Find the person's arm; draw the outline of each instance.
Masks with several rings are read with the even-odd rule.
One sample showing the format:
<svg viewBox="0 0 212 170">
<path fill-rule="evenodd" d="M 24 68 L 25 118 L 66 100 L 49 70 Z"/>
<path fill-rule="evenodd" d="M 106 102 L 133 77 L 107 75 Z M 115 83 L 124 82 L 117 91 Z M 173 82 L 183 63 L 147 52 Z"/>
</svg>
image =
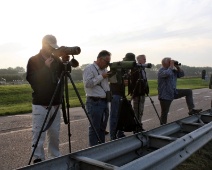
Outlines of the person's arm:
<svg viewBox="0 0 212 170">
<path fill-rule="evenodd" d="M 158 73 L 158 77 L 161 78 L 165 78 L 173 75 L 173 69 L 169 67 L 168 69 L 160 69 Z"/>
<path fill-rule="evenodd" d="M 27 65 L 27 69 L 26 78 L 27 80 L 30 84 L 33 90 L 35 91 L 39 90 L 38 88 L 38 84 L 39 84 L 43 81 L 43 77 L 42 75 L 46 72 L 46 68 L 47 69 L 51 70 L 45 63 L 40 61 L 40 59 L 35 57 L 36 58 L 30 58 Z"/>
<path fill-rule="evenodd" d="M 176 66 L 177 72 L 177 78 L 184 77 L 184 71 L 178 66 Z"/>
</svg>

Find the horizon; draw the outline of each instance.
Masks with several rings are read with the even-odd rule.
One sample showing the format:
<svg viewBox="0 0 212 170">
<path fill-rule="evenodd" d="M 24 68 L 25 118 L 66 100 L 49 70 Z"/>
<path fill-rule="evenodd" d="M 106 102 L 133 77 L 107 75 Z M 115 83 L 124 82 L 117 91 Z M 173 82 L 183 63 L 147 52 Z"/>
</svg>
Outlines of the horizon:
<svg viewBox="0 0 212 170">
<path fill-rule="evenodd" d="M 147 62 L 156 65 L 161 63 L 162 58 L 166 57 L 170 57 L 185 65 L 192 67 L 212 67 L 210 61 L 212 50 L 212 25 L 211 21 L 212 17 L 212 1 L 208 0 L 200 1 L 202 0 L 156 0 L 152 1 L 138 0 L 103 0 L 99 1 L 95 0 L 88 1 L 82 0 L 77 1 L 63 0 L 60 1 L 52 0 L 39 1 L 15 0 L 2 1 L 0 13 L 2 23 L 3 23 L 0 34 L 0 57 L 1 59 L 0 68 L 5 69 L 9 68 L 22 67 L 26 69 L 26 66 L 29 58 L 37 54 L 41 48 L 42 43 L 42 38 L 47 34 L 53 34 L 57 39 L 59 46 L 79 46 L 82 52 L 74 58 L 79 61 L 79 66 L 95 61 L 99 52 L 104 49 L 112 52 L 111 62 L 121 61 L 124 57 L 126 53 L 131 52 L 136 55 L 145 54 L 147 58 Z"/>
</svg>

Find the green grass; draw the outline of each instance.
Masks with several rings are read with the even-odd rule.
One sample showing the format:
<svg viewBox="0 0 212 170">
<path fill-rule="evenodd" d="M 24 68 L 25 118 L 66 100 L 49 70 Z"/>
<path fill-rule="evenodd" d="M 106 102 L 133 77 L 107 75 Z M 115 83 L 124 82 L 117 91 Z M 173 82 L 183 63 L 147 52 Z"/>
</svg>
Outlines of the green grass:
<svg viewBox="0 0 212 170">
<path fill-rule="evenodd" d="M 1 85 L 0 88 L 0 115 L 12 115 L 17 114 L 30 113 L 31 111 L 31 103 L 32 99 L 31 95 L 32 91 L 30 85 L 26 84 L 22 85 Z M 198 78 L 185 78 L 183 79 L 178 79 L 178 88 L 192 88 L 190 89 L 204 88 L 208 87 L 208 82 L 202 81 L 202 79 Z M 80 102 L 71 84 L 69 84 L 69 91 L 68 89 L 69 95 L 69 102 L 71 107 L 76 107 L 81 106 Z M 157 80 L 149 80 L 150 93 L 150 97 L 151 96 L 157 95 Z M 85 95 L 84 88 L 82 83 L 75 83 L 77 90 L 78 91 L 83 102 L 84 104 L 85 100 Z"/>
</svg>

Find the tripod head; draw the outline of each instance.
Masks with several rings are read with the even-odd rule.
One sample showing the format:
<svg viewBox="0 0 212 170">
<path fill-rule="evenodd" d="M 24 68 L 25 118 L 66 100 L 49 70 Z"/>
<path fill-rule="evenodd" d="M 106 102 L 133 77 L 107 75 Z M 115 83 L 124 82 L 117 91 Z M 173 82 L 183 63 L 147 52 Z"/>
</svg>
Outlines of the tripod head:
<svg viewBox="0 0 212 170">
<path fill-rule="evenodd" d="M 74 68 L 79 66 L 79 62 L 75 59 L 73 55 L 71 56 L 73 57 L 70 61 L 70 56 L 69 55 L 66 55 L 61 57 L 62 59 L 63 65 L 64 65 L 63 69 L 66 71 L 71 71 L 73 66 L 73 68 Z"/>
<path fill-rule="evenodd" d="M 73 55 L 71 56 L 73 57 L 70 62 L 69 59 L 70 61 L 70 56 L 68 55 L 64 55 L 66 56 L 62 56 L 62 59 L 63 63 L 70 63 L 70 66 L 76 68 L 74 67 L 78 67 L 79 66 L 79 62 L 75 59 Z"/>
</svg>

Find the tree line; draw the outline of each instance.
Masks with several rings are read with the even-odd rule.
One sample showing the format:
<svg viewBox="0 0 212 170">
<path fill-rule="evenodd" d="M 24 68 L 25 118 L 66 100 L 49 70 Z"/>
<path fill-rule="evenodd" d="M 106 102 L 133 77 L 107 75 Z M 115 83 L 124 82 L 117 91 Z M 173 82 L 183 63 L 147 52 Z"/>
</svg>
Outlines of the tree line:
<svg viewBox="0 0 212 170">
<path fill-rule="evenodd" d="M 14 68 L 10 67 L 6 69 L 0 69 L 0 80 L 1 84 L 5 82 L 11 82 L 15 83 L 22 82 L 26 82 L 26 70 L 22 67 L 16 67 Z M 192 67 L 184 65 L 181 66 L 185 73 L 185 77 L 200 77 L 202 76 L 202 72 L 204 69 L 206 73 L 206 77 L 210 77 L 210 76 L 212 73 L 212 67 Z M 72 68 L 71 70 L 71 74 L 73 81 L 82 81 L 82 73 L 84 69 L 88 64 L 83 64 L 83 65 L 76 68 Z M 152 65 L 152 67 L 150 68 L 146 68 L 147 76 L 149 80 L 152 79 L 157 79 L 157 73 L 160 68 L 161 68 L 161 64 L 156 64 L 158 65 Z"/>
</svg>

